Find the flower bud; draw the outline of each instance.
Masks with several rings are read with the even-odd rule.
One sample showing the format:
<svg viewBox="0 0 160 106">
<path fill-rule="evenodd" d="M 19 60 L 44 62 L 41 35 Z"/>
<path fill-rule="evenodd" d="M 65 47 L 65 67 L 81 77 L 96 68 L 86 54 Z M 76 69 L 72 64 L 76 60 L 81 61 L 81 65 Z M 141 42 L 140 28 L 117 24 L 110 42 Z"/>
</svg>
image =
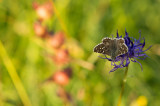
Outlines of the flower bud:
<svg viewBox="0 0 160 106">
<path fill-rule="evenodd" d="M 46 3 L 42 5 L 38 6 L 34 9 L 36 9 L 36 12 L 38 16 L 41 20 L 45 20 L 50 18 L 51 17 L 53 12 L 52 9 L 53 9 L 51 3 L 49 2 L 47 3 Z"/>
<path fill-rule="evenodd" d="M 46 28 L 43 26 L 42 26 L 40 22 L 36 22 L 34 25 L 34 30 L 36 35 L 40 37 L 45 37 L 47 32 Z"/>
<path fill-rule="evenodd" d="M 49 37 L 48 42 L 48 44 L 52 47 L 57 49 L 58 47 L 59 49 L 60 45 L 61 47 L 64 42 L 64 36 L 63 32 L 57 32 L 59 33 L 55 33 L 53 36 Z"/>
<path fill-rule="evenodd" d="M 57 85 L 58 84 L 64 86 L 68 84 L 69 82 L 69 76 L 67 75 L 68 74 L 63 71 L 59 71 L 57 72 L 53 75 L 53 79 Z"/>
<path fill-rule="evenodd" d="M 68 63 L 70 59 L 69 56 L 68 50 L 64 49 L 61 49 L 57 51 L 53 59 L 54 59 L 55 63 L 60 64 L 64 64 Z"/>
</svg>

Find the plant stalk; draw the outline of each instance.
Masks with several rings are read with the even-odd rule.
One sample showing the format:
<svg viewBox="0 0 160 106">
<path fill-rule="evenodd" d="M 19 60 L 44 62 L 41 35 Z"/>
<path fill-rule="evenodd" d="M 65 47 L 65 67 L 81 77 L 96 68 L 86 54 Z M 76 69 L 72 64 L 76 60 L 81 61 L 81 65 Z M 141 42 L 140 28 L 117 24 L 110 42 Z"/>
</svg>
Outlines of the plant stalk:
<svg viewBox="0 0 160 106">
<path fill-rule="evenodd" d="M 3 45 L 1 41 L 0 42 L 0 60 L 1 58 L 3 62 L 5 67 L 6 67 L 7 71 L 8 71 L 9 75 L 11 78 L 16 89 L 18 94 L 19 94 L 20 98 L 21 99 L 24 106 L 32 106 L 31 102 L 25 89 L 20 78 L 17 73 L 15 68 L 11 60 L 6 51 L 4 46 Z"/>
<path fill-rule="evenodd" d="M 120 106 L 121 105 L 121 101 L 124 91 L 124 87 L 127 80 L 128 67 L 130 65 L 128 65 L 125 70 L 124 78 L 123 79 L 122 86 L 119 98 L 117 106 Z"/>
</svg>

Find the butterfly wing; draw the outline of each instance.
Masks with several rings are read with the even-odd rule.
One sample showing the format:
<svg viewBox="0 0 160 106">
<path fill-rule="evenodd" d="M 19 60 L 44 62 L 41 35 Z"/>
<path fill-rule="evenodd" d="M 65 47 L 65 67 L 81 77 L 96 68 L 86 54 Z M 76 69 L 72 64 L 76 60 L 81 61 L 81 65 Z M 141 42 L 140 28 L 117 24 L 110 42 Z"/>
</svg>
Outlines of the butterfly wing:
<svg viewBox="0 0 160 106">
<path fill-rule="evenodd" d="M 126 44 L 125 45 L 125 40 L 123 38 L 119 38 L 118 40 L 117 38 L 117 56 L 124 54 L 126 54 L 128 52 L 128 48 Z"/>
<path fill-rule="evenodd" d="M 109 46 L 107 46 L 103 43 L 98 44 L 96 47 L 95 45 L 94 52 L 103 54 L 110 55 L 110 53 Z"/>
<path fill-rule="evenodd" d="M 125 40 L 122 38 L 116 38 L 112 39 L 107 37 L 103 39 L 102 38 L 102 43 L 101 43 L 96 46 L 95 45 L 94 52 L 103 54 L 111 56 L 111 57 L 113 60 L 118 56 L 124 54 L 126 54 L 128 52 L 128 48 L 126 44 L 125 45 Z"/>
<path fill-rule="evenodd" d="M 110 46 L 112 39 L 110 38 L 106 37 L 102 39 L 103 44 L 107 45 L 105 46 Z"/>
</svg>

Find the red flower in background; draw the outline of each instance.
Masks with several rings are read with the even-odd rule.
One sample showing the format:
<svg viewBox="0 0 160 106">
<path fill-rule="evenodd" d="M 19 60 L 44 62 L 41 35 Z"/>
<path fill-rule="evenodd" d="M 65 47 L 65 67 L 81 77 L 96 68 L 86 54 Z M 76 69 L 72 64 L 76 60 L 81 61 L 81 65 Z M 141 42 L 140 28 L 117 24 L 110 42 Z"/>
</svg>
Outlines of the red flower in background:
<svg viewBox="0 0 160 106">
<path fill-rule="evenodd" d="M 62 71 L 58 71 L 60 72 L 56 72 L 53 77 L 53 79 L 55 82 L 56 83 L 60 85 L 64 85 L 63 86 L 68 84 L 69 83 L 69 79 L 68 75 L 64 72 Z"/>
<path fill-rule="evenodd" d="M 35 22 L 34 26 L 34 30 L 36 35 L 43 38 L 44 37 L 47 35 L 47 29 L 43 26 L 42 26 L 41 22 L 37 21 L 39 22 Z"/>
<path fill-rule="evenodd" d="M 64 42 L 65 38 L 64 37 L 64 33 L 62 32 L 58 32 L 53 35 L 54 36 L 49 37 L 48 42 L 51 47 L 52 45 L 52 47 L 57 49 L 58 48 L 62 46 Z"/>
<path fill-rule="evenodd" d="M 53 12 L 52 4 L 49 2 L 46 3 L 42 5 L 36 4 L 38 3 L 33 3 L 33 7 L 35 8 L 37 15 L 41 20 L 45 20 L 50 18 L 52 16 Z"/>
<path fill-rule="evenodd" d="M 63 32 L 58 32 L 54 34 L 51 32 L 54 32 L 54 30 L 52 31 L 43 26 L 45 20 L 50 19 L 53 14 L 53 10 L 52 3 L 50 2 L 45 3 L 41 5 L 40 6 L 37 2 L 33 3 L 33 6 L 37 14 L 37 22 L 35 22 L 34 27 L 35 34 L 40 37 L 41 37 L 41 39 L 45 40 L 48 45 L 46 46 L 51 46 L 54 52 L 51 56 L 50 55 L 51 59 L 53 59 L 55 64 L 57 65 L 61 65 L 62 67 L 67 64 L 68 66 L 70 63 L 70 56 L 67 48 L 63 48 L 66 46 L 64 46 L 65 36 Z M 70 94 L 64 90 L 64 86 L 68 85 L 71 77 L 72 75 L 72 69 L 71 68 L 67 68 L 63 69 L 56 70 L 56 72 L 52 75 L 45 81 L 53 81 L 62 89 L 58 91 L 58 96 L 66 102 L 67 101 L 72 102 Z"/>
<path fill-rule="evenodd" d="M 61 49 L 57 50 L 57 51 L 54 57 L 53 58 L 54 62 L 60 65 L 63 64 L 64 64 L 68 63 L 70 59 L 69 54 L 67 49 Z"/>
<path fill-rule="evenodd" d="M 70 68 L 66 68 L 66 69 L 58 71 L 55 73 L 54 73 L 53 77 L 52 77 L 54 81 L 56 84 L 64 86 L 68 84 L 70 79 L 72 75 L 72 69 Z"/>
</svg>

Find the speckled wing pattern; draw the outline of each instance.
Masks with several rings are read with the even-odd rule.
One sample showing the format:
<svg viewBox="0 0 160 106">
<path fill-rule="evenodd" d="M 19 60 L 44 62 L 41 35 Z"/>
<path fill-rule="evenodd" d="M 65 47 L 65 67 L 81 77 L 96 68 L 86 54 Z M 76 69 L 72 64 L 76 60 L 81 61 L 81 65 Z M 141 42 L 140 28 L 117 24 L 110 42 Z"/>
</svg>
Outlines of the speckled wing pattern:
<svg viewBox="0 0 160 106">
<path fill-rule="evenodd" d="M 107 37 L 105 38 L 101 41 L 103 42 L 95 46 L 94 51 L 94 52 L 103 54 L 110 55 L 110 47 L 111 39 Z"/>
<path fill-rule="evenodd" d="M 111 51 L 112 47 L 111 49 L 112 46 L 110 45 L 115 45 L 116 47 L 116 56 L 118 56 L 124 54 L 128 52 L 128 48 L 125 43 L 125 40 L 122 38 L 116 38 L 112 39 L 107 37 L 103 39 L 102 38 L 102 43 L 99 44 L 95 46 L 94 51 L 94 52 L 103 54 L 111 56 L 112 49 Z M 113 41 L 116 39 L 116 42 Z"/>
<path fill-rule="evenodd" d="M 118 40 L 117 38 L 117 53 L 118 51 L 117 56 L 124 54 L 126 54 L 128 52 L 128 48 L 126 44 L 125 45 L 125 40 L 123 38 L 119 38 Z"/>
</svg>

